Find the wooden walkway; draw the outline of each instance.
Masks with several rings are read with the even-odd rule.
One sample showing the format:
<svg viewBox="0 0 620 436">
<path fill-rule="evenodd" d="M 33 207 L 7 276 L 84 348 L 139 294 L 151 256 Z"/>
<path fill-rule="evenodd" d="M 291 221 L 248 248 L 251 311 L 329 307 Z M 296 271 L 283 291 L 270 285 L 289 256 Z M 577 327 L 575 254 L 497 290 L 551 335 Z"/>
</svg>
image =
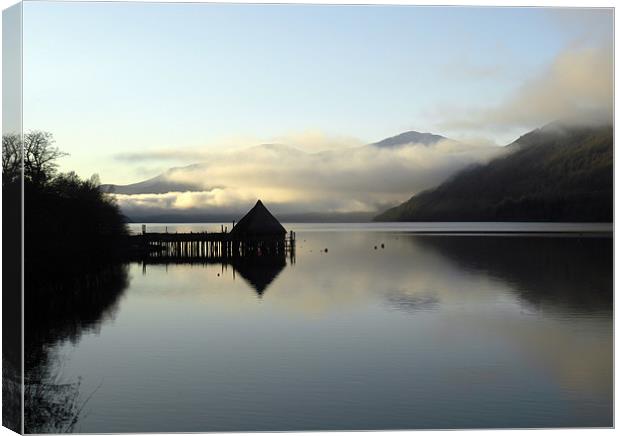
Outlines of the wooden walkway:
<svg viewBox="0 0 620 436">
<path fill-rule="evenodd" d="M 144 233 L 131 236 L 131 244 L 135 252 L 140 253 L 140 258 L 157 259 L 161 261 L 194 261 L 199 262 L 210 261 L 217 262 L 224 259 L 261 256 L 283 256 L 290 255 L 294 258 L 295 246 L 295 233 L 291 231 L 288 235 L 275 238 L 271 237 L 238 239 L 232 237 L 230 233 L 224 232 L 170 233 Z"/>
</svg>

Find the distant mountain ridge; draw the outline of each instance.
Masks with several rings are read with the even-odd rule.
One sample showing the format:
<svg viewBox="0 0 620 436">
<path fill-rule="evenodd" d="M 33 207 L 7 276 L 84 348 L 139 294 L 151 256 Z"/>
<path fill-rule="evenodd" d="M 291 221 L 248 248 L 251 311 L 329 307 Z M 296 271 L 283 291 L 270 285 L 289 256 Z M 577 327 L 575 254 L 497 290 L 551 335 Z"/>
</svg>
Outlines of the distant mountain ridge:
<svg viewBox="0 0 620 436">
<path fill-rule="evenodd" d="M 176 191 L 179 192 L 190 191 L 200 189 L 199 185 L 172 181 L 166 176 L 169 171 L 144 181 L 126 185 L 104 184 L 100 185 L 100 188 L 103 192 L 129 195 L 138 194 L 163 194 Z"/>
<path fill-rule="evenodd" d="M 176 181 L 171 176 L 174 171 L 182 168 L 171 168 L 163 173 L 149 179 L 139 182 L 125 185 L 107 184 L 99 185 L 103 192 L 129 195 L 142 194 L 163 194 L 171 192 L 201 191 L 205 190 L 201 183 L 185 183 Z M 409 144 L 420 144 L 428 146 L 435 144 L 440 141 L 449 139 L 442 136 L 429 133 L 422 133 L 415 131 L 408 131 L 372 144 L 366 145 L 364 147 L 392 148 L 402 146 Z M 281 154 L 288 157 L 296 157 L 304 154 L 304 152 L 292 146 L 282 144 L 266 143 L 260 145 L 249 147 L 248 151 L 267 151 Z M 202 165 L 198 163 L 183 168 L 188 168 Z"/>
<path fill-rule="evenodd" d="M 463 170 L 437 187 L 420 193 L 400 205 L 390 209 L 375 217 L 374 221 L 538 221 L 613 222 L 613 129 L 611 125 L 579 126 L 556 122 L 525 134 L 508 146 L 511 152 L 488 163 Z"/>
<path fill-rule="evenodd" d="M 125 215 L 127 222 L 160 223 L 212 223 L 231 222 L 243 215 L 243 211 L 224 213 L 201 211 L 192 211 L 177 210 L 169 212 L 164 211 L 156 212 L 131 212 Z M 275 215 L 282 223 L 319 223 L 324 222 L 337 223 L 370 222 L 376 213 L 368 212 L 356 212 L 330 213 L 313 212 L 309 213 L 279 213 Z"/>
<path fill-rule="evenodd" d="M 371 144 L 372 146 L 381 147 L 396 147 L 408 144 L 414 144 L 433 145 L 440 141 L 449 139 L 439 135 L 428 133 L 423 133 L 416 131 L 407 131 L 395 136 L 387 138 L 375 143 Z"/>
</svg>

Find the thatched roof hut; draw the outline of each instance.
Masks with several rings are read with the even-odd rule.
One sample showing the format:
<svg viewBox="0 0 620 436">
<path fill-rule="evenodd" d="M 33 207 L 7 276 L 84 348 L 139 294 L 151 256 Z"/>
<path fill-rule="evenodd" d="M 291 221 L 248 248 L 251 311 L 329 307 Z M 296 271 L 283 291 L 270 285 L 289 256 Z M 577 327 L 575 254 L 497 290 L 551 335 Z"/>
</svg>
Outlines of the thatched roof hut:
<svg viewBox="0 0 620 436">
<path fill-rule="evenodd" d="M 230 233 L 232 237 L 236 239 L 259 238 L 284 238 L 286 235 L 286 230 L 274 216 L 269 211 L 259 199 L 256 204 L 233 228 Z"/>
</svg>

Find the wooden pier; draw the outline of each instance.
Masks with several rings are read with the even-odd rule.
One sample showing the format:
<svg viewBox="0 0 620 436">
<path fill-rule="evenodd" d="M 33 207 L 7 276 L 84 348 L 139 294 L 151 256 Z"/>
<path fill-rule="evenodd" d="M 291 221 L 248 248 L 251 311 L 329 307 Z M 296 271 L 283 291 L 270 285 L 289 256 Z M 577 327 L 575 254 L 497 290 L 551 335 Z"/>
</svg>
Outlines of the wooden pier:
<svg viewBox="0 0 620 436">
<path fill-rule="evenodd" d="M 130 243 L 133 252 L 140 256 L 142 260 L 148 259 L 163 262 L 214 262 L 231 263 L 231 260 L 259 258 L 285 258 L 288 253 L 294 263 L 295 249 L 295 231 L 288 232 L 267 209 L 259 199 L 255 206 L 235 225 L 234 221 L 230 233 L 227 226 L 221 225 L 221 232 L 157 233 L 149 233 L 143 223 L 141 234 L 130 236 Z"/>
<path fill-rule="evenodd" d="M 164 261 L 194 261 L 199 262 L 209 261 L 216 262 L 226 259 L 265 256 L 284 256 L 288 255 L 294 258 L 295 252 L 295 233 L 293 231 L 282 237 L 249 237 L 239 238 L 228 232 L 201 232 L 179 233 L 144 233 L 131 236 L 131 244 L 135 252 L 140 254 L 141 258 Z"/>
</svg>

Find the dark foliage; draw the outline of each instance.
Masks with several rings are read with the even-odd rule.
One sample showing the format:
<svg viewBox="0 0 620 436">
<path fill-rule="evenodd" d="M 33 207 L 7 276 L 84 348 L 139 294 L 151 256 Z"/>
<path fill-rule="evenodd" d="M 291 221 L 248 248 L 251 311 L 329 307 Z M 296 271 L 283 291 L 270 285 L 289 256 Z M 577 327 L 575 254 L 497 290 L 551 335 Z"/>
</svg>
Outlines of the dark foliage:
<svg viewBox="0 0 620 436">
<path fill-rule="evenodd" d="M 94 176 L 87 180 L 80 179 L 75 173 L 58 174 L 56 160 L 66 154 L 55 147 L 52 135 L 46 132 L 32 131 L 24 135 L 22 148 L 19 135 L 4 135 L 3 140 L 3 188 L 7 193 L 17 189 L 21 178 L 21 154 L 23 149 L 24 215 L 25 275 L 34 280 L 39 276 L 48 279 L 50 275 L 89 268 L 102 262 L 117 259 L 122 253 L 127 234 L 123 217 L 112 197 L 100 191 L 98 177 Z"/>
<path fill-rule="evenodd" d="M 3 370 L 2 375 L 2 425 L 17 432 L 21 431 L 22 423 L 21 403 L 22 395 L 22 356 L 21 335 L 15 333 L 20 331 L 22 324 L 22 314 L 21 293 L 22 287 L 21 252 L 22 244 L 20 228 L 22 220 L 21 209 L 21 143 L 19 135 L 13 134 L 3 136 L 2 147 L 2 231 L 3 235 L 2 242 L 3 257 L 2 262 L 2 338 L 3 342 L 2 353 Z"/>
<path fill-rule="evenodd" d="M 77 339 L 83 331 L 97 327 L 102 319 L 114 311 L 115 304 L 127 284 L 127 274 L 125 266 L 119 262 L 126 254 L 127 232 L 124 219 L 113 198 L 99 189 L 100 183 L 96 175 L 85 181 L 72 172 L 59 174 L 57 170 L 57 160 L 66 154 L 55 147 L 52 135 L 46 132 L 34 131 L 25 134 L 22 141 L 19 135 L 3 135 L 3 233 L 12 237 L 11 256 L 6 256 L 3 265 L 16 273 L 7 277 L 18 277 L 10 283 L 3 275 L 3 285 L 10 284 L 16 291 L 19 287 L 21 255 L 13 249 L 21 246 L 21 199 L 23 182 L 24 210 L 24 277 L 25 373 L 24 383 L 25 431 L 33 433 L 71 431 L 87 399 L 80 396 L 79 381 L 61 382 L 61 374 L 50 372 L 50 360 L 56 357 L 48 355 L 50 348 L 59 341 Z M 5 320 L 15 323 L 11 316 L 21 314 L 20 292 L 3 293 L 3 302 L 12 312 L 3 321 L 6 332 L 11 332 Z M 22 360 L 13 359 L 4 361 L 6 368 L 19 368 Z M 13 380 L 18 376 L 6 373 L 3 378 Z M 5 383 L 6 388 L 19 385 Z"/>
<path fill-rule="evenodd" d="M 466 169 L 436 188 L 417 194 L 408 201 L 377 216 L 374 221 L 536 221 L 579 222 L 611 222 L 613 218 L 613 130 L 612 126 L 576 127 L 555 123 L 528 133 L 509 146 L 508 154 L 493 160 L 487 164 Z"/>
<path fill-rule="evenodd" d="M 11 184 L 21 177 L 22 157 L 22 145 L 20 135 L 16 134 L 5 134 L 2 139 L 2 180 L 3 186 Z"/>
<path fill-rule="evenodd" d="M 55 274 L 58 268 L 71 270 L 92 266 L 104 261 L 114 260 L 121 256 L 127 233 L 122 215 L 114 201 L 98 189 L 98 184 L 93 180 L 82 180 L 72 173 L 55 176 L 46 184 L 25 183 L 25 263 L 27 276 L 34 278 L 38 273 Z"/>
</svg>

